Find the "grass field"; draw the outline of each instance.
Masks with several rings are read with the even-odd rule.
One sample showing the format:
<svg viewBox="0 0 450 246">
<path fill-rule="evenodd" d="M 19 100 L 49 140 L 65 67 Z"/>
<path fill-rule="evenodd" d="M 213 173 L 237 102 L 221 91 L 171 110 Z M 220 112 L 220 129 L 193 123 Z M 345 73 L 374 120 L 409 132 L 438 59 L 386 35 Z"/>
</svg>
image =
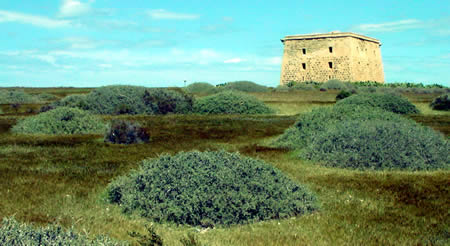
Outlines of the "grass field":
<svg viewBox="0 0 450 246">
<path fill-rule="evenodd" d="M 141 159 L 156 157 L 163 153 L 173 153 L 190 150 L 212 150 L 223 149 L 262 159 L 278 168 L 291 178 L 306 185 L 317 194 L 320 202 L 320 209 L 312 214 L 286 219 L 205 230 L 199 228 L 169 224 L 154 224 L 157 232 L 167 245 L 181 245 L 180 239 L 190 233 L 194 234 L 202 245 L 448 245 L 450 241 L 450 173 L 446 171 L 420 172 L 394 171 L 355 171 L 321 167 L 317 164 L 297 160 L 292 152 L 268 147 L 267 143 L 295 122 L 297 114 L 310 111 L 314 108 L 333 104 L 337 91 L 298 91 L 284 92 L 252 93 L 277 111 L 277 115 L 255 116 L 232 115 L 228 116 L 172 115 L 162 116 L 108 116 L 103 119 L 125 118 L 137 121 L 150 132 L 151 140 L 148 144 L 126 145 L 105 144 L 101 135 L 55 137 L 14 135 L 8 130 L 19 120 L 36 112 L 26 108 L 38 109 L 40 105 L 23 105 L 17 112 L 7 105 L 0 105 L 6 115 L 0 115 L 0 209 L 0 217 L 13 216 L 20 221 L 42 225 L 56 222 L 92 236 L 106 234 L 118 239 L 136 243 L 127 233 L 133 231 L 145 233 L 145 225 L 151 222 L 132 216 L 123 216 L 118 207 L 104 203 L 101 199 L 101 194 L 112 179 L 136 168 Z M 422 114 L 409 116 L 416 121 L 440 131 L 448 137 L 450 133 L 450 113 L 431 110 L 427 105 L 436 95 L 419 95 L 407 94 L 408 98 L 420 108 Z M 31 93 L 48 92 L 60 97 L 74 93 L 87 93 L 89 89 L 52 88 L 42 89 L 25 89 Z"/>
</svg>

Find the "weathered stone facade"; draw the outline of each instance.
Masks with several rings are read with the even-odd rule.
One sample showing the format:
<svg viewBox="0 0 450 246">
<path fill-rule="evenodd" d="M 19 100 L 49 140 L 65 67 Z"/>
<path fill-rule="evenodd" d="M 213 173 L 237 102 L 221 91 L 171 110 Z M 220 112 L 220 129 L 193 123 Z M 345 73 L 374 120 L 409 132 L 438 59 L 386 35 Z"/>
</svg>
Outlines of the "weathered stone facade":
<svg viewBox="0 0 450 246">
<path fill-rule="evenodd" d="M 319 82 L 324 82 L 334 79 L 344 81 L 374 81 L 384 83 L 384 75 L 380 48 L 381 44 L 379 40 L 361 35 L 347 32 L 331 32 L 333 33 L 321 34 L 301 35 L 287 36 L 281 40 L 284 45 L 284 52 L 282 64 L 280 84 L 285 84 L 291 81 L 300 82 L 312 81 Z"/>
</svg>

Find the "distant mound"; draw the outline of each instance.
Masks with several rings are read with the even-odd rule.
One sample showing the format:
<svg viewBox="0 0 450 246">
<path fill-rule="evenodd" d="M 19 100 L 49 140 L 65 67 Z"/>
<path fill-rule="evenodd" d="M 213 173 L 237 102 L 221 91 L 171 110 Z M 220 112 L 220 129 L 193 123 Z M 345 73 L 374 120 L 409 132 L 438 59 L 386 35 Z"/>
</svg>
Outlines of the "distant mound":
<svg viewBox="0 0 450 246">
<path fill-rule="evenodd" d="M 335 106 L 338 107 L 345 105 L 354 105 L 375 107 L 380 108 L 384 110 L 399 114 L 415 114 L 420 112 L 415 106 L 415 105 L 408 101 L 408 99 L 398 95 L 387 93 L 368 93 L 366 94 L 356 94 L 338 101 Z"/>
<path fill-rule="evenodd" d="M 268 91 L 268 87 L 261 85 L 258 84 L 254 82 L 248 81 L 237 81 L 233 82 L 228 82 L 220 86 L 226 89 L 231 89 L 240 91 L 245 92 L 266 92 Z"/>
<path fill-rule="evenodd" d="M 189 93 L 195 93 L 202 94 L 202 93 L 206 94 L 210 94 L 219 92 L 220 89 L 216 87 L 215 86 L 205 82 L 198 82 L 188 85 L 185 89 L 185 91 Z"/>
<path fill-rule="evenodd" d="M 165 155 L 153 160 L 143 160 L 140 169 L 126 176 L 119 177 L 108 186 L 107 195 L 109 202 L 118 204 L 125 213 L 136 213 L 157 222 L 173 222 L 179 224 L 210 226 L 218 224 L 231 225 L 271 219 L 278 219 L 308 213 L 316 209 L 315 196 L 311 194 L 309 190 L 293 182 L 280 171 L 261 161 L 242 156 L 237 153 L 229 153 L 224 151 L 210 152 L 192 152 L 179 153 L 173 156 Z"/>
<path fill-rule="evenodd" d="M 197 100 L 194 107 L 194 112 L 202 114 L 269 114 L 273 112 L 273 110 L 266 106 L 263 102 L 259 100 L 255 97 L 238 91 L 227 90 L 222 92 L 209 96 L 204 97 Z"/>
</svg>

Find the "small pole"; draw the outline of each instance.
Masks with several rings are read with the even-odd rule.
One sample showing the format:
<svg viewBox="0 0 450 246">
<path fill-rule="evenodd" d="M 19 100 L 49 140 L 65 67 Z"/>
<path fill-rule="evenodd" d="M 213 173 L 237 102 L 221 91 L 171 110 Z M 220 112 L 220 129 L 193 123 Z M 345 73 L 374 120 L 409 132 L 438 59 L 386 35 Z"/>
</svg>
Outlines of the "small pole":
<svg viewBox="0 0 450 246">
<path fill-rule="evenodd" d="M 186 82 L 188 81 L 184 80 L 184 87 L 186 87 Z"/>
</svg>

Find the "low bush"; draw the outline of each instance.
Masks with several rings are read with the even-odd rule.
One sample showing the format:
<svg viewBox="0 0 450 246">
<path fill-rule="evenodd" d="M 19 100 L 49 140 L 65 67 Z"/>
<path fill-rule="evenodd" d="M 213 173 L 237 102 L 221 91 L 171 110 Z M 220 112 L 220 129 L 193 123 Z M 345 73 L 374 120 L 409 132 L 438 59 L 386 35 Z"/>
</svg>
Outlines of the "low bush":
<svg viewBox="0 0 450 246">
<path fill-rule="evenodd" d="M 202 114 L 269 114 L 274 112 L 261 101 L 255 97 L 238 91 L 227 90 L 213 95 L 204 97 L 197 100 L 194 107 L 194 112 Z"/>
<path fill-rule="evenodd" d="M 0 245 L 28 245 L 32 246 L 49 245 L 90 245 L 94 246 L 101 245 L 112 245 L 116 246 L 121 245 L 127 245 L 126 243 L 117 241 L 105 236 L 101 236 L 94 239 L 89 239 L 86 235 L 75 232 L 73 229 L 65 230 L 61 227 L 57 225 L 53 225 L 41 228 L 36 228 L 30 225 L 18 222 L 13 218 L 4 218 L 0 226 Z"/>
<path fill-rule="evenodd" d="M 310 138 L 314 135 L 324 131 L 330 126 L 338 123 L 339 122 L 353 120 L 357 119 L 358 121 L 363 122 L 377 120 L 383 120 L 397 122 L 413 121 L 390 112 L 385 111 L 381 109 L 372 107 L 355 105 L 342 105 L 339 107 L 329 107 L 313 109 L 311 112 L 300 115 L 298 120 L 293 126 L 289 128 L 280 136 L 271 143 L 275 147 L 292 149 L 303 148 L 311 141 Z"/>
<path fill-rule="evenodd" d="M 111 122 L 105 135 L 105 142 L 109 142 L 119 144 L 125 144 L 144 143 L 149 141 L 150 137 L 146 130 L 143 128 L 141 128 L 139 124 L 126 121 L 122 120 L 116 120 Z"/>
<path fill-rule="evenodd" d="M 29 94 L 28 94 L 21 90 L 11 90 L 1 89 L 0 92 L 0 104 L 17 104 L 15 103 L 22 104 L 27 104 L 39 102 L 37 98 Z"/>
<path fill-rule="evenodd" d="M 48 134 L 52 135 L 65 134 L 102 134 L 105 132 L 106 128 L 105 124 L 99 119 L 88 112 L 80 109 L 64 107 L 60 107 L 37 115 L 26 118 L 15 125 L 12 129 L 13 132 L 23 134 Z"/>
<path fill-rule="evenodd" d="M 328 126 L 324 131 L 315 133 L 310 136 L 308 143 L 301 152 L 300 157 L 311 160 L 324 163 L 326 165 L 337 167 L 357 169 L 370 169 L 375 170 L 396 169 L 419 170 L 449 169 L 450 165 L 450 146 L 448 141 L 439 133 L 410 121 L 398 122 L 385 120 L 375 119 L 370 121 L 353 120 L 337 122 Z"/>
<path fill-rule="evenodd" d="M 187 94 L 172 90 L 166 89 L 149 89 L 144 92 L 143 100 L 145 105 L 150 108 L 153 114 L 160 114 L 175 113 L 184 114 L 191 113 L 193 109 L 194 99 L 193 97 Z"/>
<path fill-rule="evenodd" d="M 185 88 L 185 91 L 189 93 L 207 94 L 211 94 L 216 93 L 221 89 L 215 86 L 205 82 L 197 82 L 189 85 Z"/>
<path fill-rule="evenodd" d="M 449 111 L 450 109 L 450 93 L 448 93 L 443 95 L 442 95 L 434 99 L 433 100 L 430 105 L 431 108 L 435 110 L 442 110 Z"/>
<path fill-rule="evenodd" d="M 341 100 L 336 103 L 336 108 L 345 105 L 354 105 L 376 107 L 381 109 L 399 114 L 412 114 L 419 113 L 419 110 L 415 106 L 415 105 L 410 102 L 405 98 L 401 96 L 387 93 L 383 94 L 377 93 L 371 94 L 357 94 Z"/>
<path fill-rule="evenodd" d="M 78 108 L 84 110 L 89 110 L 89 105 L 86 99 L 86 95 L 82 94 L 75 94 L 64 97 L 60 100 L 47 105 L 49 110 L 54 108 L 61 107 L 65 107 Z M 47 106 L 43 106 L 40 111 L 44 111 L 43 109 Z"/>
<path fill-rule="evenodd" d="M 261 85 L 258 84 L 254 82 L 248 81 L 237 81 L 233 82 L 228 82 L 223 85 L 223 88 L 228 89 L 236 90 L 244 92 L 266 92 L 269 90 L 268 87 Z"/>
<path fill-rule="evenodd" d="M 180 224 L 211 226 L 218 224 L 228 225 L 245 223 L 270 219 L 277 219 L 307 213 L 316 209 L 315 197 L 305 188 L 295 183 L 283 175 L 282 172 L 261 161 L 241 156 L 237 153 L 229 153 L 224 151 L 208 152 L 194 152 L 179 153 L 173 156 L 165 155 L 153 160 L 144 160 L 141 164 L 140 169 L 128 175 L 117 178 L 107 187 L 106 196 L 108 201 L 120 205 L 124 213 L 136 213 L 157 222 L 172 222 Z"/>
</svg>

